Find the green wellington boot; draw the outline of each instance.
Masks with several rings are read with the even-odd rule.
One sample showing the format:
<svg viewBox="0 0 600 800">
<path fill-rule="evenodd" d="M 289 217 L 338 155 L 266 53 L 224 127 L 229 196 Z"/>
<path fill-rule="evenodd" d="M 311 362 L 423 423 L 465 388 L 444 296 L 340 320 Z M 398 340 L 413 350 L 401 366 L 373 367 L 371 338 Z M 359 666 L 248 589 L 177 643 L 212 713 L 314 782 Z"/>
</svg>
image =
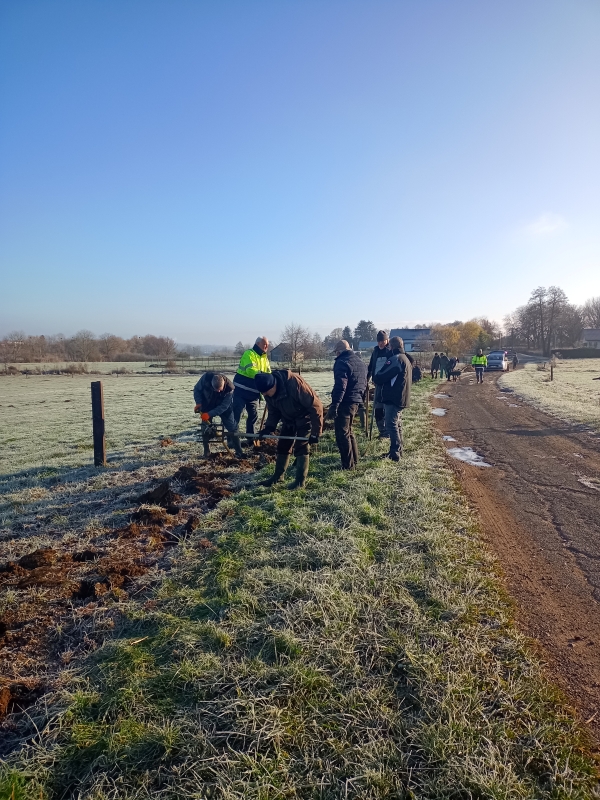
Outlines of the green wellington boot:
<svg viewBox="0 0 600 800">
<path fill-rule="evenodd" d="M 292 490 L 304 488 L 309 470 L 309 465 L 310 459 L 309 455 L 298 455 L 296 459 L 296 477 L 294 482 L 288 487 Z"/>
<path fill-rule="evenodd" d="M 242 448 L 239 436 L 236 434 L 230 434 L 227 438 L 228 446 L 233 449 L 237 458 L 242 460 L 247 458 L 242 449 Z"/>
<path fill-rule="evenodd" d="M 273 476 L 259 483 L 258 485 L 269 487 L 282 481 L 290 461 L 290 454 L 278 454 L 276 459 L 275 470 Z"/>
</svg>

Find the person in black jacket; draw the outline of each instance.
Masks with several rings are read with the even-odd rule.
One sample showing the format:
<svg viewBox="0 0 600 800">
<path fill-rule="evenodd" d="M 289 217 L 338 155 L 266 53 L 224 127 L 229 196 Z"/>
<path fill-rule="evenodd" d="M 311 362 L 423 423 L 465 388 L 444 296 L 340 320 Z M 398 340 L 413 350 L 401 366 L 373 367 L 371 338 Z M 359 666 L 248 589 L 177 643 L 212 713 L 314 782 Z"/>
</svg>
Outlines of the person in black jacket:
<svg viewBox="0 0 600 800">
<path fill-rule="evenodd" d="M 385 363 L 392 354 L 389 344 L 389 338 L 386 331 L 380 330 L 377 334 L 377 344 L 374 348 L 370 359 L 367 371 L 367 384 Z M 373 405 L 374 415 L 380 438 L 388 438 L 385 428 L 385 421 L 383 404 L 381 401 L 381 388 L 376 385 Z"/>
<path fill-rule="evenodd" d="M 431 366 L 431 378 L 438 378 L 438 372 L 440 368 L 440 357 L 436 351 L 432 359 Z"/>
<path fill-rule="evenodd" d="M 234 387 L 232 383 L 226 376 L 212 372 L 205 372 L 194 387 L 193 394 L 196 405 L 194 411 L 201 414 L 201 430 L 205 458 L 210 455 L 209 443 L 211 436 L 211 424 L 214 417 L 219 417 L 227 433 L 227 441 L 229 446 L 233 448 L 239 459 L 244 457 L 241 447 L 238 434 L 238 425 L 234 419 L 233 406 Z"/>
<path fill-rule="evenodd" d="M 359 406 L 363 401 L 367 385 L 367 367 L 359 355 L 352 350 L 347 340 L 339 340 L 335 347 L 336 358 L 333 366 L 334 380 L 334 385 L 332 393 L 332 401 L 328 412 L 327 419 L 333 419 L 337 445 L 339 449 L 343 469 L 354 469 L 358 462 L 358 448 L 355 436 L 352 432 L 352 424 Z"/>
<path fill-rule="evenodd" d="M 390 447 L 389 458 L 394 461 L 399 461 L 402 453 L 402 428 L 401 411 L 409 406 L 412 381 L 412 368 L 404 352 L 403 340 L 399 337 L 392 337 L 389 343 L 393 353 L 382 368 L 374 377 L 374 383 L 382 388 L 382 400 L 384 407 L 386 429 L 390 436 Z"/>
</svg>

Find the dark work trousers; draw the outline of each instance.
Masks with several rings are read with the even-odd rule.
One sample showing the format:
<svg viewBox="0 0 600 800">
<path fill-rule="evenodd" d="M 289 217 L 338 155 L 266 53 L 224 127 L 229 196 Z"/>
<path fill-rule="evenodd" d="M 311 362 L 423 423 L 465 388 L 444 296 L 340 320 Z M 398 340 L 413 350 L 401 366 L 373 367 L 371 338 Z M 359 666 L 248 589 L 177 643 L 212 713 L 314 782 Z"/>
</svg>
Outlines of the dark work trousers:
<svg viewBox="0 0 600 800">
<path fill-rule="evenodd" d="M 228 435 L 227 439 L 229 446 L 234 446 L 234 439 L 233 434 L 236 433 L 238 426 L 233 413 L 232 407 L 229 407 L 224 413 L 220 415 L 221 422 Z M 210 422 L 201 422 L 201 437 L 205 445 L 214 437 L 214 430 L 213 426 L 216 422 L 217 417 L 213 417 Z"/>
<path fill-rule="evenodd" d="M 390 437 L 390 457 L 401 456 L 403 447 L 402 434 L 402 426 L 401 407 L 390 404 L 385 404 L 385 413 L 386 429 Z"/>
<path fill-rule="evenodd" d="M 310 435 L 312 426 L 310 416 L 304 417 L 291 421 L 283 420 L 280 433 L 281 436 L 290 436 L 309 437 Z M 277 454 L 290 454 L 293 448 L 295 456 L 310 454 L 310 448 L 308 442 L 296 441 L 295 442 L 290 439 L 279 439 L 277 442 Z"/>
<path fill-rule="evenodd" d="M 336 442 L 339 449 L 343 469 L 352 469 L 357 465 L 358 459 L 358 449 L 356 439 L 352 431 L 352 423 L 358 409 L 358 404 L 346 404 L 342 403 L 338 408 L 334 423 Z"/>
<path fill-rule="evenodd" d="M 237 387 L 234 389 L 233 404 L 233 412 L 236 424 L 238 425 L 244 408 L 247 410 L 246 433 L 254 433 L 256 424 L 258 420 L 258 415 L 259 395 L 244 391 Z"/>
<path fill-rule="evenodd" d="M 381 438 L 382 437 L 387 438 L 388 434 L 386 430 L 385 417 L 385 410 L 383 404 L 377 403 L 374 407 L 374 413 L 375 421 Z"/>
<path fill-rule="evenodd" d="M 476 366 L 475 369 L 477 383 L 483 383 L 484 366 Z"/>
</svg>

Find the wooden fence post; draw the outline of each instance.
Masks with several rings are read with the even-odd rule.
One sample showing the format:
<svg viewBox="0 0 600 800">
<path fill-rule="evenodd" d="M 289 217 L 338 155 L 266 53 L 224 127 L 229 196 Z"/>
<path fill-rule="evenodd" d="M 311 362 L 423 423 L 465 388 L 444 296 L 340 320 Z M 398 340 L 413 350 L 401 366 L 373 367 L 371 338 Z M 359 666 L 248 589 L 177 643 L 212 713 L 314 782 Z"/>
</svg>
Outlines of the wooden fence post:
<svg viewBox="0 0 600 800">
<path fill-rule="evenodd" d="M 550 380 L 553 381 L 553 372 L 554 368 L 552 364 L 551 363 L 550 370 Z"/>
<path fill-rule="evenodd" d="M 101 381 L 93 381 L 91 385 L 92 413 L 93 429 L 94 463 L 95 466 L 106 466 L 105 418 L 104 413 L 103 387 Z"/>
</svg>

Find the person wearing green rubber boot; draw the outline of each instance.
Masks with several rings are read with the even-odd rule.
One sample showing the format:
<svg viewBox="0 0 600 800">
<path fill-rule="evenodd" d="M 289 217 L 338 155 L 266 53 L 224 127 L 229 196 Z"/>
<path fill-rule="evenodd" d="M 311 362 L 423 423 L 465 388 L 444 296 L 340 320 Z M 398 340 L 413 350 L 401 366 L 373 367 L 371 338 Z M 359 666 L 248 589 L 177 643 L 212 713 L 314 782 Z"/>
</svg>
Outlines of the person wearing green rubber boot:
<svg viewBox="0 0 600 800">
<path fill-rule="evenodd" d="M 289 370 L 283 369 L 268 373 L 258 373 L 255 378 L 255 385 L 265 398 L 268 414 L 265 426 L 260 432 L 260 438 L 266 438 L 275 432 L 278 424 L 282 423 L 280 435 L 292 437 L 297 436 L 308 441 L 296 441 L 280 438 L 277 444 L 277 455 L 274 475 L 260 485 L 271 486 L 283 481 L 290 459 L 292 448 L 296 457 L 296 478 L 289 488 L 296 489 L 305 487 L 309 468 L 310 454 L 310 445 L 318 443 L 323 428 L 323 405 L 311 387 L 300 377 Z"/>
</svg>

